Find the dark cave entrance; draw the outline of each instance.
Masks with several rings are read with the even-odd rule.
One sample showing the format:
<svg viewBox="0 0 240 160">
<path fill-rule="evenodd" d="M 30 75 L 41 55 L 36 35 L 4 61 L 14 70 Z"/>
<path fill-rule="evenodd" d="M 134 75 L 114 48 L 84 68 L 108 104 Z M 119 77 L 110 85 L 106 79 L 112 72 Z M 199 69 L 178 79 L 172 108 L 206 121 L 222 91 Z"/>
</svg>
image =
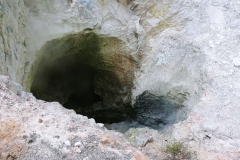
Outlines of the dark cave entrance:
<svg viewBox="0 0 240 160">
<path fill-rule="evenodd" d="M 122 113 L 115 110 L 108 109 L 104 109 L 103 105 L 103 100 L 101 96 L 95 93 L 95 79 L 99 74 L 97 70 L 90 66 L 85 64 L 79 63 L 77 55 L 72 55 L 59 58 L 50 63 L 46 64 L 44 63 L 45 59 L 42 60 L 43 67 L 38 69 L 35 76 L 31 87 L 31 91 L 36 98 L 44 100 L 50 102 L 56 101 L 62 104 L 66 108 L 75 110 L 76 113 L 84 115 L 90 118 L 94 118 L 96 122 L 101 123 L 109 123 L 107 124 L 122 122 L 125 118 Z M 100 108 L 102 109 L 95 109 Z"/>
<path fill-rule="evenodd" d="M 43 99 L 50 102 L 57 101 L 62 104 L 67 108 L 76 110 L 77 112 L 77 107 L 85 107 L 93 104 L 100 100 L 100 97 L 94 93 L 94 69 L 86 65 L 77 63 L 75 56 L 68 56 L 56 60 L 51 63 L 44 66 L 37 72 L 32 85 L 31 90 L 34 95 L 38 98 Z"/>
<path fill-rule="evenodd" d="M 176 105 L 171 103 L 167 98 L 145 92 L 137 97 L 134 108 L 131 103 L 132 99 L 132 90 L 134 86 L 134 74 L 137 63 L 130 55 L 129 51 L 126 50 L 126 43 L 114 37 L 106 37 L 98 35 L 90 30 L 86 30 L 80 33 L 65 36 L 61 38 L 49 41 L 39 50 L 39 54 L 33 69 L 32 77 L 30 77 L 30 90 L 36 98 L 50 102 L 57 101 L 66 108 L 75 110 L 76 113 L 86 116 L 89 118 L 94 118 L 97 123 L 111 124 L 121 122 L 125 123 L 129 127 L 138 126 L 138 123 L 142 125 L 149 126 L 156 129 L 161 129 L 178 121 L 176 118 L 177 112 Z"/>
<path fill-rule="evenodd" d="M 137 97 L 136 102 L 133 109 L 132 102 L 132 90 L 134 87 L 134 73 L 137 66 L 137 63 L 126 48 L 127 44 L 115 37 L 106 37 L 98 35 L 89 29 L 80 33 L 69 35 L 49 41 L 39 50 L 39 54 L 33 69 L 32 77 L 30 77 L 30 89 L 36 98 L 50 102 L 57 101 L 66 108 L 75 110 L 76 113 L 81 114 L 90 118 L 94 118 L 96 122 L 100 123 L 109 124 L 128 121 L 128 127 L 138 126 L 138 123 L 157 129 L 163 129 L 166 125 L 170 125 L 180 120 L 175 118 L 178 114 L 183 115 L 182 113 L 177 111 L 178 104 L 171 103 L 168 98 L 159 96 L 146 92 L 143 93 Z"/>
<path fill-rule="evenodd" d="M 133 109 L 131 105 L 131 91 L 133 87 L 133 83 L 135 63 L 134 61 L 126 49 L 126 44 L 122 41 L 115 37 L 109 37 L 98 35 L 90 29 L 86 29 L 80 33 L 66 35 L 60 38 L 49 41 L 40 49 L 35 63 L 33 66 L 33 71 L 29 79 L 30 90 L 36 98 L 50 102 L 56 101 L 63 105 L 66 108 L 75 110 L 79 114 L 95 119 L 99 123 L 111 124 L 123 121 L 133 113 Z"/>
</svg>

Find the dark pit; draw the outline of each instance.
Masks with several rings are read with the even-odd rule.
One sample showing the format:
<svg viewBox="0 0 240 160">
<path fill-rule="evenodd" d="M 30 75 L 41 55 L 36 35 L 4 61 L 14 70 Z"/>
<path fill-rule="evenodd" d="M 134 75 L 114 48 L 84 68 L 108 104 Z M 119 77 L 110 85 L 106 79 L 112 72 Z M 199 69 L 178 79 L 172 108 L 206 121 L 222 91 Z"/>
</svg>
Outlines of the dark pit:
<svg viewBox="0 0 240 160">
<path fill-rule="evenodd" d="M 131 98 L 131 90 L 133 86 L 133 72 L 135 64 L 131 57 L 124 51 L 122 46 L 126 45 L 116 38 L 108 37 L 102 37 L 97 35 L 93 32 L 87 30 L 82 33 L 71 35 L 58 39 L 53 40 L 44 45 L 39 54 L 40 59 L 36 68 L 31 87 L 31 91 L 36 98 L 51 102 L 58 102 L 68 109 L 73 109 L 76 113 L 88 116 L 88 118 L 94 118 L 97 123 L 117 123 L 123 121 L 133 113 L 133 109 L 130 104 Z"/>
<path fill-rule="evenodd" d="M 67 36 L 47 42 L 39 52 L 39 58 L 34 69 L 34 73 L 33 80 L 31 84 L 31 91 L 36 98 L 51 102 L 58 102 L 68 109 L 73 109 L 76 113 L 84 115 L 90 118 L 94 118 L 96 122 L 100 123 L 109 124 L 116 123 L 128 120 L 132 122 L 138 126 L 138 124 L 161 130 L 166 126 L 171 125 L 185 119 L 185 112 L 180 112 L 179 105 L 174 103 L 166 97 L 157 96 L 148 92 L 144 92 L 136 98 L 136 102 L 134 106 L 131 105 L 131 94 L 133 86 L 134 76 L 134 70 L 136 67 L 136 62 L 131 58 L 130 53 L 126 52 L 126 44 L 117 38 L 109 37 L 103 37 L 96 34 L 89 29 L 81 33 Z M 134 126 L 130 123 L 129 127 Z"/>
</svg>

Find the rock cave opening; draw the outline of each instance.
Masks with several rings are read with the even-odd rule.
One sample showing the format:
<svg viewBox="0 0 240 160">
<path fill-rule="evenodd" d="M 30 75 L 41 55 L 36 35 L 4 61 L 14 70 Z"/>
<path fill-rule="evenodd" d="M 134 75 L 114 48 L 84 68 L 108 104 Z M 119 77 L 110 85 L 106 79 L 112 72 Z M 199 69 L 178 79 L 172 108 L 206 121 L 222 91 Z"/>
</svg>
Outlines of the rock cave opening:
<svg viewBox="0 0 240 160">
<path fill-rule="evenodd" d="M 44 67 L 38 74 L 38 78 L 35 78 L 31 89 L 35 96 L 40 97 L 47 101 L 57 101 L 62 104 L 67 108 L 76 110 L 78 113 L 77 106 L 81 106 L 83 107 L 91 104 L 100 100 L 100 97 L 94 94 L 93 87 L 93 80 L 94 72 L 92 68 L 88 66 L 79 64 L 75 60 L 75 56 L 70 56 L 62 58 L 56 60 L 52 63 Z"/>
<path fill-rule="evenodd" d="M 118 116 L 108 116 L 108 114 L 115 114 L 110 111 L 106 112 L 105 110 L 97 111 L 93 111 L 94 109 L 92 108 L 94 104 L 97 105 L 102 104 L 102 98 L 94 92 L 94 78 L 97 71 L 93 67 L 83 64 L 79 63 L 76 55 L 71 55 L 54 60 L 53 62 L 41 68 L 37 73 L 34 79 L 31 89 L 32 93 L 38 98 L 50 102 L 57 101 L 65 107 L 69 109 L 73 109 L 76 113 L 88 116 L 90 118 L 95 118 L 96 122 L 107 123 L 115 123 L 120 122 L 124 120 Z"/>
<path fill-rule="evenodd" d="M 90 31 L 84 31 L 83 33 L 68 35 L 64 37 L 47 42 L 40 51 L 40 60 L 38 60 L 31 85 L 31 91 L 36 98 L 50 102 L 56 101 L 63 105 L 66 109 L 73 109 L 76 113 L 81 114 L 90 118 L 94 118 L 97 123 L 104 123 L 108 129 L 112 129 L 122 125 L 114 123 L 125 123 L 125 128 L 145 126 L 161 130 L 166 126 L 176 123 L 186 117 L 183 112 L 178 112 L 176 105 L 171 103 L 166 97 L 157 96 L 147 91 L 138 96 L 133 107 L 130 100 L 132 100 L 131 93 L 133 87 L 134 75 L 134 70 L 136 66 L 136 62 L 131 57 L 126 48 L 126 44 L 117 38 L 109 37 L 102 37 Z"/>
<path fill-rule="evenodd" d="M 116 38 L 99 36 L 92 32 L 88 31 L 84 31 L 83 33 L 72 35 L 68 35 L 65 37 L 47 42 L 44 47 L 40 51 L 40 57 L 37 63 L 30 90 L 36 98 L 50 102 L 56 101 L 63 105 L 66 109 L 73 109 L 76 113 L 84 115 L 90 118 L 94 118 L 96 122 L 100 123 L 109 124 L 121 122 L 134 113 L 133 109 L 130 104 L 131 98 L 131 93 L 133 77 L 134 61 L 125 53 L 122 42 Z"/>
</svg>

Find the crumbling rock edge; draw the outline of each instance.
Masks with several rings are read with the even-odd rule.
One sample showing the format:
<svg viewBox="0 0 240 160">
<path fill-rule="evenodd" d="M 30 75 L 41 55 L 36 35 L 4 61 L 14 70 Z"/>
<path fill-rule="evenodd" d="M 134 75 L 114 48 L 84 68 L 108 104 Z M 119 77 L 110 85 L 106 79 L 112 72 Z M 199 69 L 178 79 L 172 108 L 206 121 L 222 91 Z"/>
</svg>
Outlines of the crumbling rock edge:
<svg viewBox="0 0 240 160">
<path fill-rule="evenodd" d="M 62 159 L 83 159 L 87 160 L 112 159 L 130 159 L 142 160 L 149 159 L 138 150 L 131 146 L 129 142 L 119 133 L 105 129 L 102 124 L 97 123 L 93 120 L 81 115 L 77 115 L 73 110 L 68 110 L 55 101 L 51 103 L 36 99 L 31 93 L 27 93 L 23 91 L 21 86 L 13 82 L 6 76 L 1 75 L 0 78 L 0 154 L 0 160 L 7 159 L 49 159 L 53 160 Z"/>
</svg>

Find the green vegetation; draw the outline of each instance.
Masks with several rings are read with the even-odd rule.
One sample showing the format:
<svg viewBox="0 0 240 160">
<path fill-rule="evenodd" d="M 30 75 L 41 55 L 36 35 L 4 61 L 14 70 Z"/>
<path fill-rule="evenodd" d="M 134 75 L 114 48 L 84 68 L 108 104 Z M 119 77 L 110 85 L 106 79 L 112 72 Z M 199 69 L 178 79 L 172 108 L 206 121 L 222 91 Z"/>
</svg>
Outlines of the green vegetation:
<svg viewBox="0 0 240 160">
<path fill-rule="evenodd" d="M 181 151 L 183 147 L 183 143 L 179 142 L 176 142 L 171 145 L 168 145 L 166 151 L 168 153 L 169 153 L 174 156 L 178 156 L 176 155 L 179 154 Z"/>
<path fill-rule="evenodd" d="M 196 158 L 196 155 L 193 153 L 188 151 L 186 147 L 185 148 L 182 142 L 176 142 L 172 144 L 167 146 L 166 149 L 166 153 L 168 153 L 167 158 L 166 156 L 166 160 L 184 160 Z"/>
</svg>

